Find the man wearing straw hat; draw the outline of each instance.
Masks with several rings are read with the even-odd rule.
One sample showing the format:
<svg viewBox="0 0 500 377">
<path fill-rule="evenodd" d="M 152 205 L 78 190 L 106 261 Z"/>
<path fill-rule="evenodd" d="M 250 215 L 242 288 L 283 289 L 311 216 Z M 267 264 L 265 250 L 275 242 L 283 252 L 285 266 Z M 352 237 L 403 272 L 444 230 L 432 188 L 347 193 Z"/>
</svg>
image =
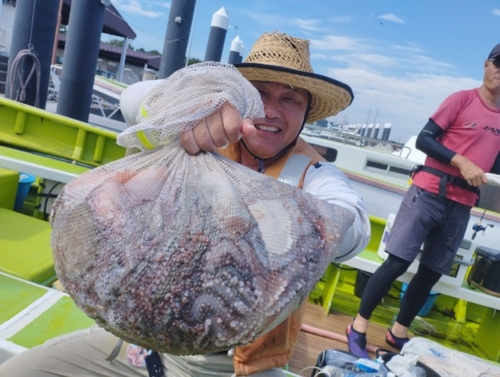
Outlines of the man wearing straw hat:
<svg viewBox="0 0 500 377">
<path fill-rule="evenodd" d="M 216 151 L 249 168 L 278 179 L 286 173 L 288 182 L 321 199 L 352 211 L 354 219 L 337 255 L 338 262 L 351 258 L 363 250 L 369 239 L 369 219 L 361 198 L 351 187 L 347 178 L 335 167 L 327 162 L 299 136 L 306 121 L 313 122 L 336 114 L 348 106 L 353 98 L 351 89 L 346 85 L 330 78 L 313 73 L 309 60 L 309 41 L 277 32 L 263 35 L 257 40 L 244 63 L 236 65 L 239 70 L 258 90 L 264 105 L 265 118 L 259 119 L 242 119 L 239 113 L 227 103 L 192 129 L 179 134 L 181 143 L 188 153 L 196 154 L 202 151 Z M 122 344 L 115 336 L 97 327 L 60 337 L 46 344 L 20 354 L 0 366 L 0 375 L 13 376 L 171 376 L 175 377 L 194 376 L 252 376 L 265 377 L 284 376 L 283 368 L 290 360 L 297 341 L 305 308 L 306 299 L 285 321 L 253 342 L 218 354 L 191 356 L 175 356 L 147 351 L 132 345 Z M 134 123 L 140 104 L 147 93 L 156 83 L 150 81 L 131 86 L 122 97 L 122 109 L 129 124 Z"/>
</svg>

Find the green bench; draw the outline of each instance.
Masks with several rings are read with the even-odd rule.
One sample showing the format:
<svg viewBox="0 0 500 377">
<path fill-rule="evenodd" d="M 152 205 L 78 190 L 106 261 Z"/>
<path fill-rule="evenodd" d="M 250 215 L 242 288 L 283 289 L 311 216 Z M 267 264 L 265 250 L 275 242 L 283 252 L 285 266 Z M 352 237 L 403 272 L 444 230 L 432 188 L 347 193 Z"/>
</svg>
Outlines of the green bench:
<svg viewBox="0 0 500 377">
<path fill-rule="evenodd" d="M 27 349 L 37 346 L 54 337 L 89 327 L 95 323 L 80 310 L 76 306 L 72 299 L 66 294 L 57 290 L 29 282 L 0 272 L 0 323 L 0 363 L 17 354 Z"/>
<path fill-rule="evenodd" d="M 50 246 L 51 227 L 48 222 L 4 208 L 0 208 L 0 246 L 0 271 L 22 279 L 43 285 L 48 285 L 56 280 L 56 274 L 53 261 L 51 245 Z"/>
</svg>

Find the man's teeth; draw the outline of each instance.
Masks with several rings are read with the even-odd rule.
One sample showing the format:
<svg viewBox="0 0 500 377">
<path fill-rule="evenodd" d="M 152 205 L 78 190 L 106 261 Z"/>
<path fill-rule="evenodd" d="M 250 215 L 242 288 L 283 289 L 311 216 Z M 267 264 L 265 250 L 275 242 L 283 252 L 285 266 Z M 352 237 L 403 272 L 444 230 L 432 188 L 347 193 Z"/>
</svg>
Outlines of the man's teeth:
<svg viewBox="0 0 500 377">
<path fill-rule="evenodd" d="M 278 132 L 279 130 L 279 128 L 270 126 L 260 125 L 256 125 L 255 127 L 262 130 L 273 132 Z"/>
</svg>

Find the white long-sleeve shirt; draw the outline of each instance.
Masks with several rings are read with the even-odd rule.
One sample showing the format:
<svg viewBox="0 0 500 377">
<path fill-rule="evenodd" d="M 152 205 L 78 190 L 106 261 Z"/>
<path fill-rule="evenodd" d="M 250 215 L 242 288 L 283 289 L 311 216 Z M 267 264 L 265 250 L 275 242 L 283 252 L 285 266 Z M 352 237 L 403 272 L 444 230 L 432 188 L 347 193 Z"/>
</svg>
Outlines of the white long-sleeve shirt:
<svg viewBox="0 0 500 377">
<path fill-rule="evenodd" d="M 341 262 L 349 259 L 360 253 L 367 246 L 370 236 L 370 221 L 362 199 L 361 195 L 352 188 L 347 177 L 336 167 L 332 164 L 323 162 L 309 167 L 304 177 L 303 190 L 320 199 L 345 208 L 351 210 L 355 216 L 354 222 L 346 235 L 339 251 L 334 261 Z"/>
</svg>

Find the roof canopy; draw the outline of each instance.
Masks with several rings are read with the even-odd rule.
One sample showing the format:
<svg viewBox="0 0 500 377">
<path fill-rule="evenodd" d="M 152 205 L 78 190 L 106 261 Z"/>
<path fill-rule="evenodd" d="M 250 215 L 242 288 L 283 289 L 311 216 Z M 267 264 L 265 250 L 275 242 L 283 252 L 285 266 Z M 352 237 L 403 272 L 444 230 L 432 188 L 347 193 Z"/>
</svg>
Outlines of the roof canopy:
<svg viewBox="0 0 500 377">
<path fill-rule="evenodd" d="M 102 32 L 108 34 L 122 37 L 126 37 L 130 39 L 135 39 L 136 34 L 128 24 L 123 18 L 115 7 L 111 3 L 106 9 L 104 16 L 104 23 Z M 61 23 L 64 25 L 68 25 L 70 11 L 72 0 L 63 0 L 62 15 Z"/>
</svg>

